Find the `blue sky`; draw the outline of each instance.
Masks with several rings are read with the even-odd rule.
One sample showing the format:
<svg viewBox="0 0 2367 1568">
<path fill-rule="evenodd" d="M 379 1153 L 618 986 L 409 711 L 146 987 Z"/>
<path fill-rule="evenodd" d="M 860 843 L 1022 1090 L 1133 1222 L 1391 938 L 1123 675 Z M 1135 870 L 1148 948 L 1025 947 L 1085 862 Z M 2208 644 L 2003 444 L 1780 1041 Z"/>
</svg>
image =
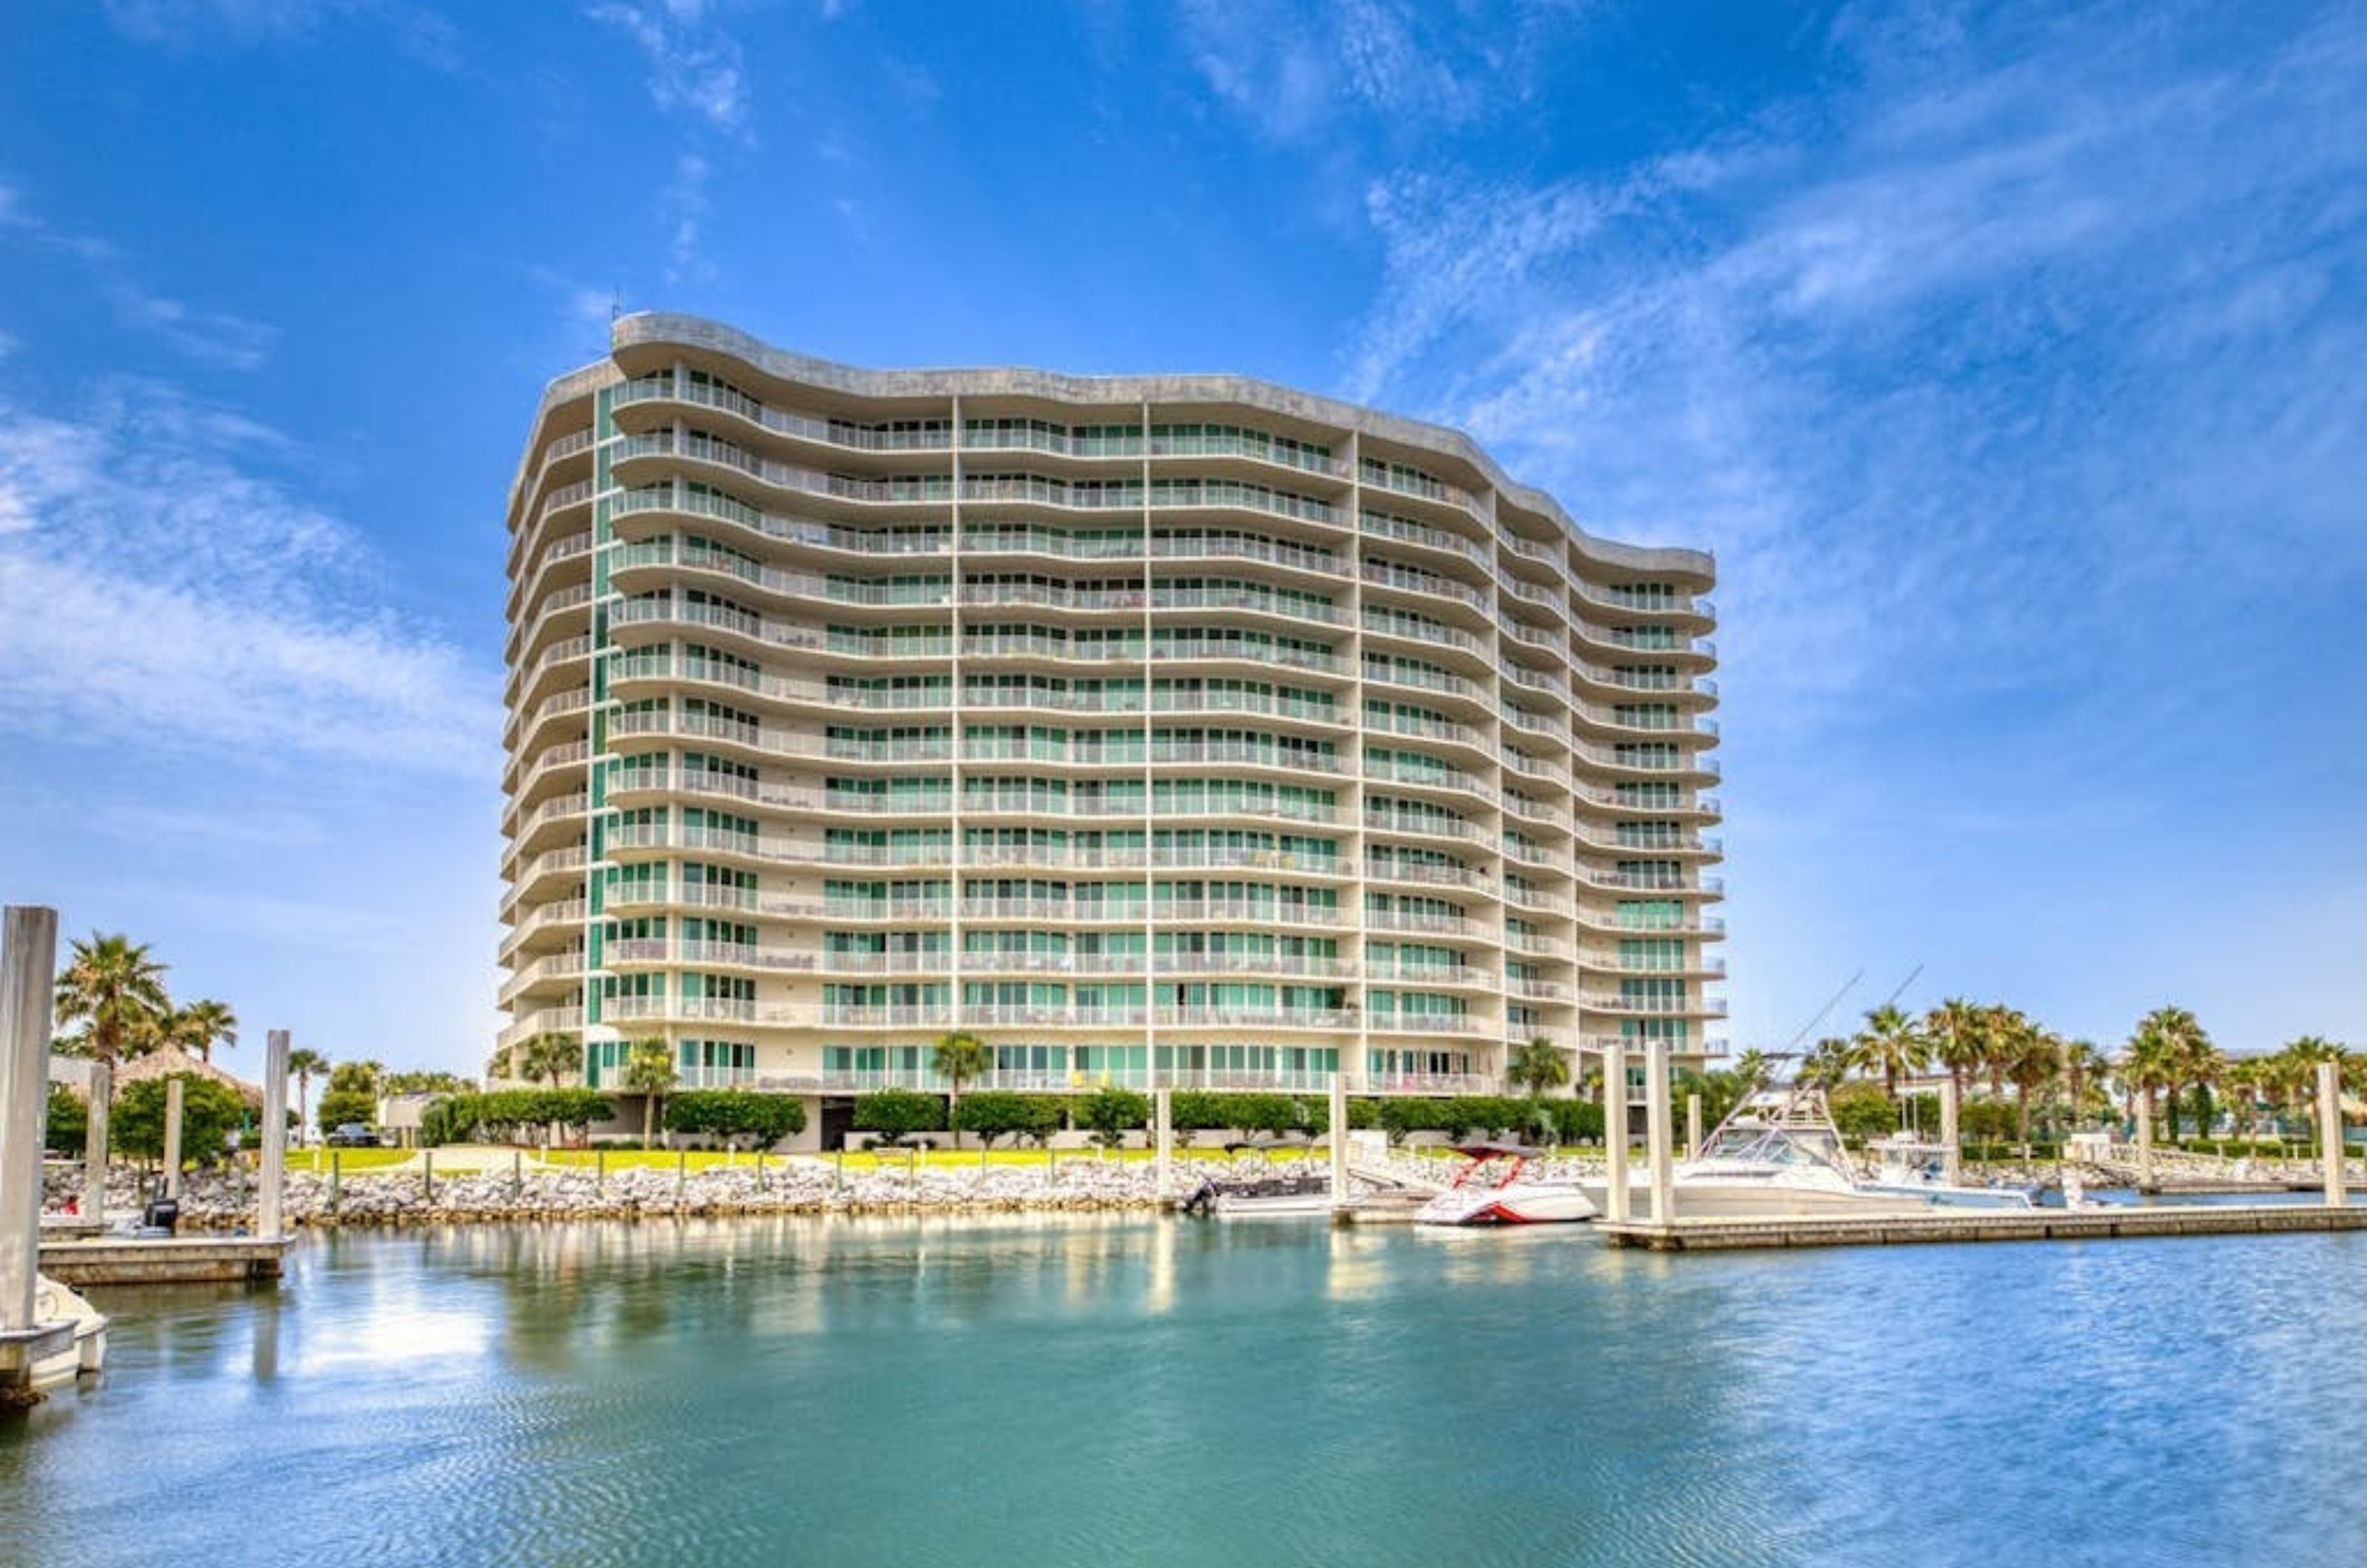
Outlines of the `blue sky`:
<svg viewBox="0 0 2367 1568">
<path fill-rule="evenodd" d="M 2340 5 L 1727 6 L 1494 0 L 1090 0 L 976 6 L 647 0 L 433 9 L 399 0 L 119 0 L 26 8 L 0 58 L 0 895 L 152 941 L 185 995 L 211 994 L 334 1055 L 473 1070 L 493 1030 L 504 494 L 541 382 L 598 354 L 611 302 L 714 315 L 785 346 L 859 364 L 1236 370 L 1463 425 L 1605 536 L 1705 545 L 1719 553 L 1733 1040 L 1779 1044 L 1854 970 L 1860 1010 L 1922 965 L 1903 1000 L 2003 999 L 2110 1046 L 2151 1006 L 2186 1004 L 2232 1050 L 2320 1032 L 2367 1046 L 2367 12 Z"/>
</svg>

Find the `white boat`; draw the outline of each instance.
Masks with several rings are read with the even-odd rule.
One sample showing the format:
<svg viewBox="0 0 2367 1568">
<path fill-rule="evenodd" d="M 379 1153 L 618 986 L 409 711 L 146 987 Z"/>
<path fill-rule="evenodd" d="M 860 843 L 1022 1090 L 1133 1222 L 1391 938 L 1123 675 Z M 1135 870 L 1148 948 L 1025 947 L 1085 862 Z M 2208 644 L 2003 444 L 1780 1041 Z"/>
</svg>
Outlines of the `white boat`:
<svg viewBox="0 0 2367 1568">
<path fill-rule="evenodd" d="M 1457 1149 L 1468 1162 L 1450 1187 L 1433 1197 L 1414 1217 L 1418 1224 L 1446 1225 L 1576 1223 L 1594 1219 L 1599 1212 L 1575 1181 L 1550 1180 L 1531 1173 L 1530 1166 L 1539 1151 L 1515 1145 L 1480 1143 Z"/>
<path fill-rule="evenodd" d="M 34 1321 L 44 1329 L 46 1341 L 33 1357 L 28 1369 L 28 1382 L 38 1392 L 102 1371 L 106 1350 L 108 1319 L 72 1289 L 46 1276 L 36 1275 Z"/>
<path fill-rule="evenodd" d="M 1754 1094 L 1718 1125 L 1696 1158 L 1676 1162 L 1673 1170 L 1674 1208 L 1677 1218 L 1733 1218 L 1925 1213 L 1934 1209 L 2026 1211 L 2035 1206 L 2027 1190 L 1950 1183 L 1944 1174 L 1944 1148 L 1901 1136 L 1876 1145 L 1877 1168 L 1873 1176 L 1862 1176 L 1843 1148 L 1822 1091 L 1796 1087 Z M 1641 1177 L 1631 1187 L 1631 1213 L 1649 1213 L 1648 1177 Z"/>
</svg>

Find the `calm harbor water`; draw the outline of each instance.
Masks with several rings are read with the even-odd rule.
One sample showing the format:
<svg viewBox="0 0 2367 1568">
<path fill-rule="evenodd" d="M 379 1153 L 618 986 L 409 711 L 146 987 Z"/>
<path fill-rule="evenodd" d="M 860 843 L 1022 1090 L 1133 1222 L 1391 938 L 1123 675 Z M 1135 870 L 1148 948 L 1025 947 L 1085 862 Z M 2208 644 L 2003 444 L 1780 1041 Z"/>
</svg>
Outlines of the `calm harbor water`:
<svg viewBox="0 0 2367 1568">
<path fill-rule="evenodd" d="M 288 1562 L 459 1564 L 1457 1564 L 2356 1563 L 2367 1560 L 2367 1236 L 2314 1235 L 1660 1258 L 1605 1251 L 1578 1230 L 1507 1234 L 1134 1220 L 1082 1223 L 733 1222 L 330 1236 L 304 1244 L 278 1292 L 117 1292 L 108 1376 L 0 1429 L 0 1562 L 49 1565 Z"/>
</svg>

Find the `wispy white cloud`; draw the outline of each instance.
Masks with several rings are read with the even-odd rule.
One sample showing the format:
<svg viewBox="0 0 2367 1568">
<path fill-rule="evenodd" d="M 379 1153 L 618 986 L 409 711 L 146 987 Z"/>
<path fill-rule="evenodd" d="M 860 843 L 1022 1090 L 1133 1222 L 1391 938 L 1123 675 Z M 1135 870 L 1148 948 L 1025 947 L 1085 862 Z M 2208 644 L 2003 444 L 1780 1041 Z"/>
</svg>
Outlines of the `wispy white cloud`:
<svg viewBox="0 0 2367 1568">
<path fill-rule="evenodd" d="M 665 280 L 670 284 L 706 279 L 714 274 L 700 249 L 700 229 L 709 206 L 706 186 L 712 168 L 705 157 L 686 151 L 677 155 L 674 171 L 662 196 L 662 212 L 668 228 Z"/>
<path fill-rule="evenodd" d="M 46 248 L 64 253 L 88 262 L 104 263 L 115 257 L 114 247 L 102 239 L 61 229 L 34 213 L 19 187 L 0 182 L 0 231 L 11 231 Z"/>
<path fill-rule="evenodd" d="M 479 772 L 493 767 L 500 725 L 496 681 L 440 638 L 384 611 L 374 556 L 345 524 L 303 501 L 280 474 L 305 456 L 278 433 L 152 381 L 115 381 L 73 418 L 0 406 L 0 727 L 73 741 L 117 743 L 129 752 L 333 758 L 435 771 Z"/>
<path fill-rule="evenodd" d="M 603 3 L 590 7 L 589 17 L 625 34 L 640 49 L 651 69 L 647 89 L 661 111 L 684 113 L 719 133 L 736 139 L 745 138 L 749 106 L 747 76 L 738 39 L 710 21 L 702 0 L 663 0 L 663 4 Z"/>
<path fill-rule="evenodd" d="M 278 334 L 276 327 L 226 312 L 201 310 L 153 291 L 132 280 L 123 258 L 113 244 L 102 239 L 62 229 L 33 213 L 18 189 L 0 184 L 0 230 L 28 236 L 36 244 L 66 254 L 88 265 L 85 276 L 96 283 L 111 305 L 119 326 L 160 339 L 194 361 L 218 368 L 255 369 L 264 363 Z"/>
<path fill-rule="evenodd" d="M 1186 0 L 1177 16 L 1190 64 L 1218 100 L 1274 141 L 1302 142 L 1351 118 L 1394 125 L 1455 126 L 1526 99 L 1537 87 L 1531 49 L 1539 28 L 1582 7 L 1552 0 L 1467 0 L 1451 7 L 1394 0 Z"/>
<path fill-rule="evenodd" d="M 1528 185 L 1414 172 L 1374 182 L 1366 210 L 1387 250 L 1385 283 L 1350 360 L 1353 394 L 1415 404 L 1467 426 L 1575 500 L 1612 536 L 1717 543 L 1725 551 L 1728 654 L 1773 679 L 1786 716 L 1913 692 L 1901 669 L 1942 670 L 1954 690 L 2044 678 L 2066 654 L 2147 626 L 2105 614 L 2168 574 L 2260 572 L 2271 542 L 2362 564 L 2346 498 L 2366 482 L 2367 398 L 2335 367 L 2367 355 L 2367 326 L 2332 305 L 2338 275 L 2355 299 L 2367 145 L 2367 27 L 2336 11 L 2243 66 L 2189 54 L 2108 6 L 2000 40 L 1925 29 L 1904 56 L 1895 30 L 1843 28 L 1863 86 L 1784 129 L 1675 152 L 1614 175 Z"/>
<path fill-rule="evenodd" d="M 178 301 L 124 282 L 108 289 L 119 322 L 129 328 L 156 336 L 193 360 L 214 367 L 252 370 L 262 366 L 277 336 L 277 328 L 227 313 L 197 310 Z"/>
</svg>

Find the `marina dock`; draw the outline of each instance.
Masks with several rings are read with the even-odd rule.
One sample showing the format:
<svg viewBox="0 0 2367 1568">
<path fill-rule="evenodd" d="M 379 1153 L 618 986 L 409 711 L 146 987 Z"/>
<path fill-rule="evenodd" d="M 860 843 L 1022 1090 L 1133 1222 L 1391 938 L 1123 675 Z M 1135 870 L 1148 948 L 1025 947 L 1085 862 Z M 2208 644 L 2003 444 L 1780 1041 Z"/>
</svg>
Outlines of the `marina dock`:
<svg viewBox="0 0 2367 1568">
<path fill-rule="evenodd" d="M 1660 1251 L 1694 1251 L 1938 1243 L 2113 1239 L 2180 1235 L 2251 1235 L 2367 1230 L 2367 1206 L 2288 1205 L 2110 1206 L 2093 1209 L 1966 1213 L 1929 1213 L 1886 1216 L 1716 1219 L 1677 1217 L 1666 1225 L 1648 1220 L 1600 1221 L 1593 1227 L 1609 1246 Z"/>
<path fill-rule="evenodd" d="M 205 1235 L 149 1238 L 102 1238 L 69 1241 L 44 1241 L 40 1247 L 40 1271 L 45 1277 L 74 1287 L 276 1280 L 282 1272 L 282 1258 L 290 1243 L 288 1239 Z"/>
</svg>

